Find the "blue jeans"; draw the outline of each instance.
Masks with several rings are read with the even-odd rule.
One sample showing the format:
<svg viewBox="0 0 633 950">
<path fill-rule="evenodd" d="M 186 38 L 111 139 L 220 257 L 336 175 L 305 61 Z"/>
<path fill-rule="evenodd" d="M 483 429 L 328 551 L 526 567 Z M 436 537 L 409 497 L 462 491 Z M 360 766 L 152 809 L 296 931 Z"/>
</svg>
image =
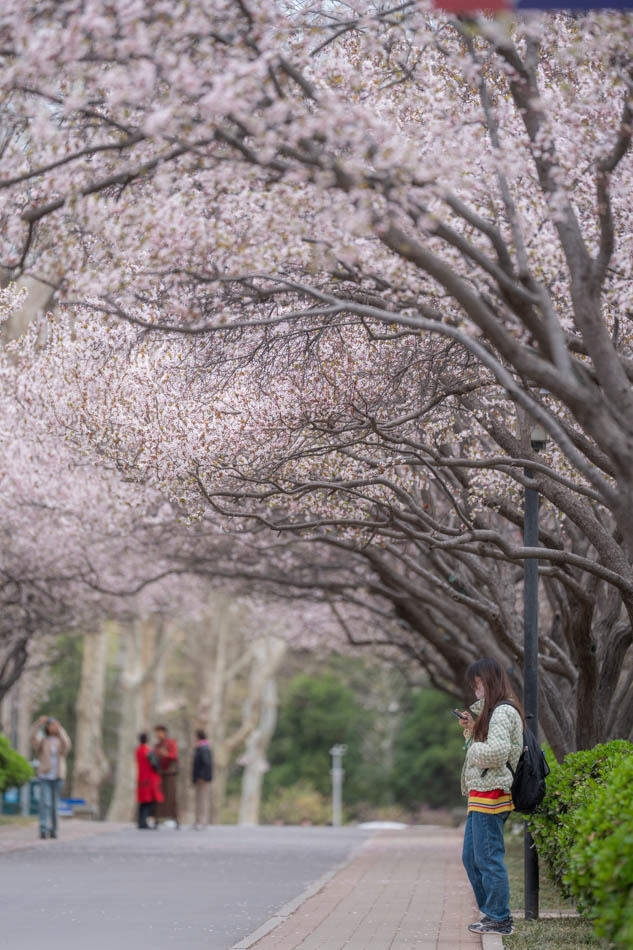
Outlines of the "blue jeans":
<svg viewBox="0 0 633 950">
<path fill-rule="evenodd" d="M 57 816 L 58 804 L 62 781 L 58 779 L 49 779 L 39 778 L 40 791 L 39 798 L 39 817 L 40 833 L 57 832 Z"/>
<path fill-rule="evenodd" d="M 510 901 L 508 873 L 504 861 L 505 852 L 504 825 L 509 813 L 495 815 L 476 812 L 468 813 L 464 836 L 462 860 L 474 892 L 477 903 L 482 913 L 495 920 L 504 920 L 510 916 Z"/>
</svg>

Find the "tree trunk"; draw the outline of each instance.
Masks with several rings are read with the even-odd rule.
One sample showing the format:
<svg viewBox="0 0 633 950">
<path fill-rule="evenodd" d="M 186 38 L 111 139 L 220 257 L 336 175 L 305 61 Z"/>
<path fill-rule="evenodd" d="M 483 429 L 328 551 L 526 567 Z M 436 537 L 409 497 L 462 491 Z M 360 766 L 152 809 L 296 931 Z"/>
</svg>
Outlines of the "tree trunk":
<svg viewBox="0 0 633 950">
<path fill-rule="evenodd" d="M 242 781 L 239 821 L 240 825 L 255 825 L 259 823 L 263 777 L 268 768 L 267 751 L 276 727 L 278 700 L 275 676 L 286 650 L 286 642 L 276 637 L 266 637 L 254 644 L 254 655 L 249 687 L 249 691 L 244 710 L 244 721 L 251 719 L 255 705 L 259 705 L 259 718 L 256 726 L 248 737 L 244 759 L 245 763 Z"/>
<path fill-rule="evenodd" d="M 43 283 L 34 277 L 25 275 L 18 278 L 18 285 L 26 290 L 26 296 L 20 307 L 11 314 L 0 329 L 0 341 L 5 343 L 15 339 L 25 333 L 33 320 L 45 311 L 52 299 L 54 292 L 49 284 Z M 4 283 L 0 276 L 0 286 Z"/>
<path fill-rule="evenodd" d="M 206 714 L 214 758 L 214 772 L 210 810 L 210 823 L 215 824 L 221 823 L 221 811 L 225 800 L 228 764 L 228 757 L 225 748 L 225 733 L 226 725 L 224 716 L 228 635 L 229 630 L 228 611 L 227 605 L 223 603 L 215 615 L 216 627 L 216 651 L 215 664 L 211 674 L 210 691 L 201 703 L 200 714 L 203 721 Z"/>
<path fill-rule="evenodd" d="M 76 722 L 75 757 L 72 784 L 72 797 L 83 798 L 87 804 L 98 810 L 100 785 L 109 771 L 109 765 L 104 752 L 102 742 L 102 726 L 105 692 L 108 640 L 108 630 L 105 624 L 98 633 L 86 635 L 83 640 L 83 655 L 80 686 L 76 707 Z"/>
<path fill-rule="evenodd" d="M 115 786 L 108 814 L 109 821 L 126 822 L 132 820 L 135 810 L 136 771 L 134 754 L 139 732 L 148 725 L 143 722 L 143 694 L 146 683 L 154 676 L 168 646 L 167 630 L 164 623 L 156 624 L 154 618 L 146 621 L 135 621 L 128 627 L 122 630 L 122 651 L 123 655 L 121 683 L 121 718 L 119 728 Z M 152 646 L 148 652 L 148 641 Z"/>
</svg>

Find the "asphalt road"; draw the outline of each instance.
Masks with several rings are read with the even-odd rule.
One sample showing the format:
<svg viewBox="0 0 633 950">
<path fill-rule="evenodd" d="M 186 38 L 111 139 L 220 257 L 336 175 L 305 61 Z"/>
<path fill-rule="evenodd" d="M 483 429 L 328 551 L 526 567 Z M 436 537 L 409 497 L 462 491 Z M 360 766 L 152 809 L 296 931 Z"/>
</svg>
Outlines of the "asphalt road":
<svg viewBox="0 0 633 950">
<path fill-rule="evenodd" d="M 227 950 L 350 854 L 368 835 L 359 829 L 262 827 L 246 828 L 223 826 L 201 832 L 162 829 L 156 832 L 133 829 L 104 834 L 75 842 L 53 841 L 40 848 L 0 855 L 0 950 L 132 950 Z"/>
</svg>

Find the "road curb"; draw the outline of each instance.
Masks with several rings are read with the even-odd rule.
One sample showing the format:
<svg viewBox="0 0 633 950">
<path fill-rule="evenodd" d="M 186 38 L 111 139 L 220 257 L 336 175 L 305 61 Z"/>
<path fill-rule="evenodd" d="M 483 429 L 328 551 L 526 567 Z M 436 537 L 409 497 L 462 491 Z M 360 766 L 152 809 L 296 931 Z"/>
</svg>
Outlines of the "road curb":
<svg viewBox="0 0 633 950">
<path fill-rule="evenodd" d="M 352 849 L 347 858 L 310 885 L 297 897 L 284 905 L 272 916 L 251 933 L 240 940 L 229 948 L 229 950 L 249 950 L 258 942 L 287 920 L 293 914 L 308 900 L 317 894 L 342 870 L 358 857 L 360 852 L 376 840 L 376 835 L 362 842 Z"/>
<path fill-rule="evenodd" d="M 502 937 L 498 934 L 481 934 L 482 938 L 483 950 L 504 950 Z"/>
</svg>

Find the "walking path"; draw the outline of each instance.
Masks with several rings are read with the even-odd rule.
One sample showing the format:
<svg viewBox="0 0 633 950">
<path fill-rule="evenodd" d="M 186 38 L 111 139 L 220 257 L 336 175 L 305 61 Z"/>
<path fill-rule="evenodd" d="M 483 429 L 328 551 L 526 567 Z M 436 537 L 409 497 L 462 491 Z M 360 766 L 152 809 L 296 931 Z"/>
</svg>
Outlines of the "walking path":
<svg viewBox="0 0 633 950">
<path fill-rule="evenodd" d="M 461 833 L 453 829 L 426 826 L 395 832 L 383 832 L 366 844 L 348 864 L 316 888 L 310 888 L 297 908 L 297 900 L 280 911 L 257 931 L 235 945 L 232 950 L 384 950 L 482 950 L 482 939 L 467 930 L 467 925 L 478 918 L 478 912 L 461 864 Z"/>
<path fill-rule="evenodd" d="M 363 843 L 362 829 L 346 831 L 353 855 L 277 912 L 254 932 L 232 944 L 231 950 L 502 950 L 501 938 L 472 935 L 466 927 L 479 916 L 461 862 L 461 831 L 433 826 L 421 826 L 399 831 L 383 831 Z M 232 941 L 221 937 L 233 930 L 233 942 L 249 916 L 252 927 L 277 905 L 274 888 L 266 899 L 244 890 L 243 881 L 259 878 L 261 891 L 264 884 L 257 862 L 265 859 L 268 885 L 282 873 L 300 844 L 306 856 L 324 846 L 320 838 L 338 834 L 336 829 L 249 829 L 212 828 L 202 838 L 194 833 L 143 835 L 130 826 L 74 819 L 62 822 L 59 839 L 71 849 L 37 839 L 37 825 L 0 827 L 0 854 L 44 849 L 43 862 L 29 863 L 26 875 L 33 881 L 40 873 L 50 881 L 58 859 L 70 874 L 69 860 L 76 866 L 77 881 L 66 885 L 74 896 L 63 913 L 86 916 L 85 924 L 93 928 L 90 911 L 92 897 L 80 890 L 97 868 L 104 873 L 124 855 L 126 868 L 139 860 L 144 867 L 156 850 L 156 857 L 185 863 L 178 868 L 179 878 L 192 877 L 186 890 L 202 887 L 208 896 L 200 905 L 201 895 L 193 894 L 198 910 L 206 906 L 207 946 L 228 948 Z M 234 863 L 240 905 L 222 891 L 215 873 L 223 869 L 227 881 Z M 99 887 L 101 895 L 114 907 L 123 899 L 116 891 L 116 875 L 112 883 L 107 877 Z M 135 946 L 159 949 L 173 945 L 166 933 L 146 943 L 140 929 Z M 64 947 L 78 948 L 82 941 L 79 921 L 64 939 Z M 284 886 L 289 897 L 293 879 L 300 888 L 312 878 L 295 873 Z M 39 942 L 20 932 L 18 944 L 30 950 Z M 314 877 L 343 857 L 345 850 L 320 867 Z M 220 904 L 231 919 L 220 926 Z M 125 927 L 140 926 L 138 921 L 126 918 Z M 191 921 L 192 909 L 182 906 L 186 918 Z M 180 899 L 172 907 L 172 916 L 179 913 Z M 181 921 L 177 929 L 181 947 L 183 934 Z M 150 877 L 158 887 L 156 866 Z M 204 889 L 204 879 L 212 883 L 211 891 Z M 101 842 L 94 839 L 115 832 Z M 24 913 L 32 922 L 33 912 Z"/>
</svg>

